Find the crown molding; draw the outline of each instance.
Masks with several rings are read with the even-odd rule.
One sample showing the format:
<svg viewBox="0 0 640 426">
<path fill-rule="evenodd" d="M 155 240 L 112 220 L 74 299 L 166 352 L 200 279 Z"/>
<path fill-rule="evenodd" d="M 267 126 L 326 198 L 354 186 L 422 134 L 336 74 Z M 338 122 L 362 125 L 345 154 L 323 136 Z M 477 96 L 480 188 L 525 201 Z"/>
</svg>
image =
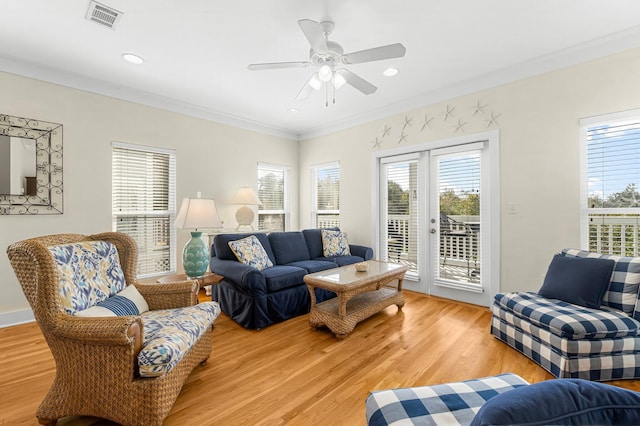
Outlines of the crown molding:
<svg viewBox="0 0 640 426">
<path fill-rule="evenodd" d="M 17 60 L 6 56 L 0 56 L 0 71 L 27 77 L 67 87 L 144 105 L 235 127 L 296 141 L 299 140 L 299 134 L 285 129 L 278 128 L 250 119 L 206 108 L 201 106 L 180 101 L 130 87 L 112 84 L 85 76 L 66 72 L 57 69 Z"/>
<path fill-rule="evenodd" d="M 352 127 L 424 107 L 430 105 L 516 81 L 619 53 L 631 49 L 640 47 L 640 25 L 617 33 L 545 55 L 465 81 L 440 89 L 422 94 L 412 98 L 377 109 L 348 117 L 342 120 L 309 130 L 300 134 L 300 139 L 305 140 L 329 134 Z"/>
<path fill-rule="evenodd" d="M 287 129 L 279 128 L 261 122 L 161 96 L 134 88 L 112 84 L 92 78 L 17 60 L 9 57 L 0 57 L 0 70 L 21 76 L 25 76 L 55 84 L 132 102 L 214 122 L 296 141 L 303 141 L 437 103 L 508 83 L 614 54 L 630 49 L 640 47 L 640 25 L 625 30 L 508 67 L 440 89 L 422 94 L 381 108 L 366 111 L 317 127 L 298 132 Z"/>
</svg>

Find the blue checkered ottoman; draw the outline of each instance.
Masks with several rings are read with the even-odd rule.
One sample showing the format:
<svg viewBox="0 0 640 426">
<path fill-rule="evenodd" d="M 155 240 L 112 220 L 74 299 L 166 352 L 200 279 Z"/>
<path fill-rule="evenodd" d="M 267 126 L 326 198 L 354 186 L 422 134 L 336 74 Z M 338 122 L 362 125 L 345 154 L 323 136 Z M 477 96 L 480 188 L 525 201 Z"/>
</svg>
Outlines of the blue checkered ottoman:
<svg viewBox="0 0 640 426">
<path fill-rule="evenodd" d="M 367 422 L 369 426 L 384 425 L 469 425 L 481 406 L 488 400 L 495 396 L 518 387 L 530 384 L 517 375 L 508 373 L 496 376 L 451 383 L 420 387 L 402 388 L 371 392 L 366 401 L 366 412 Z"/>
</svg>

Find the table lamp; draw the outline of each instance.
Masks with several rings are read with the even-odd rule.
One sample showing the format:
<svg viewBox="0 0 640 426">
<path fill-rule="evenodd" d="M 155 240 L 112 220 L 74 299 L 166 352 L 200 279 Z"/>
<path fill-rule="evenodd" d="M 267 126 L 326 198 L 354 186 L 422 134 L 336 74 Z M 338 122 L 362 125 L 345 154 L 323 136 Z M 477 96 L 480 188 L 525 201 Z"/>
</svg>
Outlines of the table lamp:
<svg viewBox="0 0 640 426">
<path fill-rule="evenodd" d="M 182 256 L 185 273 L 189 278 L 198 278 L 203 276 L 207 270 L 209 263 L 210 250 L 202 239 L 202 232 L 198 229 L 207 228 L 222 228 L 223 225 L 219 218 L 215 204 L 214 199 L 188 198 L 184 198 L 179 212 L 174 223 L 177 228 L 190 229 L 195 229 L 191 233 L 191 238 L 184 247 Z"/>
<path fill-rule="evenodd" d="M 252 225 L 255 216 L 253 209 L 248 205 L 263 205 L 252 188 L 242 186 L 231 201 L 232 204 L 238 204 L 243 205 L 237 211 L 235 215 L 238 225 L 237 230 L 242 226 L 248 226 L 252 230 L 254 229 Z"/>
</svg>

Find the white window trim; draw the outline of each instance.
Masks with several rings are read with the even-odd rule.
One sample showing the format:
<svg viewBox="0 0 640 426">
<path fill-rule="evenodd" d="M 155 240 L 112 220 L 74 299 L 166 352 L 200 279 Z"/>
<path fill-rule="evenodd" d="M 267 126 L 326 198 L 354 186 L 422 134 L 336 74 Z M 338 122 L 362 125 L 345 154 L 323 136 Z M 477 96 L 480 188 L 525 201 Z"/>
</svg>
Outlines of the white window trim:
<svg viewBox="0 0 640 426">
<path fill-rule="evenodd" d="M 284 209 L 282 210 L 262 210 L 258 209 L 258 218 L 260 214 L 266 215 L 271 214 L 284 214 L 285 219 L 284 222 L 285 227 L 285 231 L 290 231 L 290 222 L 291 218 L 290 209 L 290 195 L 289 197 L 290 185 L 289 181 L 290 177 L 290 167 L 271 163 L 266 163 L 258 162 L 258 169 L 263 168 L 267 169 L 267 168 L 279 170 L 282 170 L 284 175 L 284 195 L 283 193 Z"/>
<path fill-rule="evenodd" d="M 160 215 L 164 215 L 169 214 L 170 225 L 170 251 L 169 260 L 170 264 L 169 271 L 161 272 L 154 274 L 144 274 L 139 276 L 139 278 L 144 278 L 157 276 L 176 273 L 177 269 L 177 251 L 176 247 L 177 243 L 176 229 L 173 224 L 175 220 L 176 212 L 176 182 L 177 178 L 176 149 L 171 149 L 114 141 L 112 141 L 112 153 L 114 148 L 117 148 L 164 154 L 169 155 L 170 161 L 170 168 L 173 169 L 173 176 L 170 172 L 169 187 L 169 211 L 141 212 L 123 212 L 119 214 L 130 215 L 134 213 L 151 215 L 155 214 Z M 115 229 L 115 224 L 118 214 L 113 211 L 113 203 L 111 209 L 112 213 L 112 229 Z M 111 191 L 112 203 L 113 201 L 113 186 Z M 111 169 L 113 172 L 113 164 L 111 164 Z"/>
<path fill-rule="evenodd" d="M 589 250 L 589 215 L 590 209 L 587 204 L 588 198 L 588 174 L 587 129 L 595 126 L 609 124 L 612 122 L 621 121 L 640 117 L 640 109 L 633 109 L 624 111 L 583 118 L 584 119 L 580 119 L 579 142 L 580 196 L 580 240 L 581 248 L 585 250 Z M 621 209 L 598 209 L 599 212 L 605 213 L 612 213 L 629 214 L 638 213 L 638 209 Z"/>
</svg>

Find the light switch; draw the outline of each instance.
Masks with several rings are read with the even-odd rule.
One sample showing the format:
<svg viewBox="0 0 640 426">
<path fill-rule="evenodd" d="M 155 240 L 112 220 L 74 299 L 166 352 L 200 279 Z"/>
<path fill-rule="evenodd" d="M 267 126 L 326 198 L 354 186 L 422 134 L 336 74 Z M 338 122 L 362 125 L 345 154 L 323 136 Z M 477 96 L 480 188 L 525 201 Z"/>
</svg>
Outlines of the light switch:
<svg viewBox="0 0 640 426">
<path fill-rule="evenodd" d="M 514 202 L 508 202 L 507 205 L 507 213 L 511 215 L 516 214 L 517 214 L 517 204 Z"/>
</svg>

